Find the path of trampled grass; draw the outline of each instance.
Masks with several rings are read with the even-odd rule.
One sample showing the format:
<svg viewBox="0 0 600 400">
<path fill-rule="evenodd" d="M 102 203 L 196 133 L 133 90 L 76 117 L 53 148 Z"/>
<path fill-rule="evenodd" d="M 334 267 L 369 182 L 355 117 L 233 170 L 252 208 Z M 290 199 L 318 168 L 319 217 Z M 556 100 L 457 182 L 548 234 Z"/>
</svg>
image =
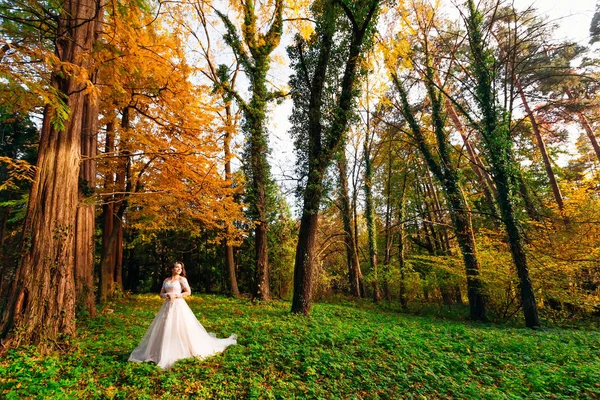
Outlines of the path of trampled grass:
<svg viewBox="0 0 600 400">
<path fill-rule="evenodd" d="M 354 308 L 347 305 L 315 304 L 310 318 L 289 315 L 289 302 L 276 302 L 266 305 L 252 305 L 248 300 L 235 300 L 217 296 L 195 296 L 187 300 L 202 324 L 222 338 L 236 332 L 239 345 L 230 348 L 225 353 L 203 361 L 194 359 L 179 361 L 170 371 L 162 371 L 153 364 L 127 363 L 127 357 L 140 340 L 163 301 L 155 295 L 141 295 L 118 301 L 112 306 L 113 312 L 79 324 L 79 337 L 71 350 L 40 358 L 33 349 L 12 350 L 0 363 L 0 397 L 11 399 L 27 397 L 78 398 L 166 398 L 281 399 L 304 398 L 314 399 L 470 398 L 600 398 L 600 332 L 568 329 L 547 329 L 536 331 L 498 326 L 455 322 Z"/>
</svg>

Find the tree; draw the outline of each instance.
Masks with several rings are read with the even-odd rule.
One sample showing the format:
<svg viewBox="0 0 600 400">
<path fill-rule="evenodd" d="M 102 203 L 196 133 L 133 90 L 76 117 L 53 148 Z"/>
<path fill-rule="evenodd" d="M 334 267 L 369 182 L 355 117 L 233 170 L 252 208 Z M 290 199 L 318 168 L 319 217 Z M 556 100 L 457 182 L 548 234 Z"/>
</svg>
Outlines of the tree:
<svg viewBox="0 0 600 400">
<path fill-rule="evenodd" d="M 149 241 L 166 232 L 186 232 L 192 237 L 204 236 L 216 241 L 226 240 L 236 244 L 240 232 L 234 225 L 235 220 L 243 220 L 240 205 L 234 201 L 240 190 L 236 178 L 224 179 L 218 168 L 221 146 L 217 144 L 223 130 L 214 127 L 217 113 L 210 86 L 192 85 L 190 77 L 193 70 L 188 64 L 181 36 L 171 31 L 173 21 L 166 19 L 156 19 L 152 13 L 140 9 L 132 2 L 111 11 L 103 52 L 99 56 L 102 67 L 100 79 L 105 83 L 102 87 L 102 108 L 106 125 L 105 152 L 101 157 L 100 173 L 104 176 L 103 203 L 103 231 L 100 268 L 101 272 L 99 299 L 103 302 L 120 289 L 122 277 L 123 232 L 126 224 L 136 235 L 136 241 L 142 243 Z"/>
<path fill-rule="evenodd" d="M 243 130 L 247 136 L 247 157 L 249 164 L 246 169 L 250 185 L 248 189 L 248 200 L 251 218 L 255 223 L 254 235 L 256 256 L 254 296 L 265 301 L 270 300 L 267 237 L 267 194 L 271 179 L 269 165 L 266 158 L 268 151 L 266 123 L 266 114 L 268 102 L 282 95 L 278 92 L 268 91 L 266 78 L 270 67 L 270 55 L 280 43 L 283 26 L 283 0 L 275 0 L 273 7 L 272 22 L 264 35 L 259 30 L 254 0 L 244 0 L 241 5 L 243 14 L 242 33 L 242 40 L 235 26 L 227 16 L 217 11 L 227 30 L 224 39 L 234 52 L 250 81 L 251 98 L 247 103 L 240 95 L 232 89 L 227 80 L 220 82 L 221 87 L 234 97 L 242 111 L 244 118 Z"/>
<path fill-rule="evenodd" d="M 369 80 L 367 77 L 365 90 L 366 94 L 366 119 L 365 124 L 366 130 L 363 145 L 364 170 L 365 215 L 367 224 L 369 263 L 373 281 L 373 300 L 378 303 L 381 299 L 379 283 L 378 272 L 377 247 L 377 226 L 373 192 L 373 183 L 375 151 L 374 147 L 375 139 L 375 130 L 371 123 L 371 111 L 369 108 Z"/>
<path fill-rule="evenodd" d="M 352 109 L 360 57 L 370 39 L 379 4 L 379 0 L 373 0 L 367 3 L 355 3 L 347 4 L 343 1 L 326 1 L 315 3 L 315 14 L 318 22 L 313 38 L 315 64 L 310 66 L 304 63 L 302 52 L 299 52 L 295 67 L 297 79 L 304 81 L 308 91 L 296 93 L 295 100 L 301 95 L 309 99 L 306 109 L 300 111 L 306 114 L 307 151 L 306 155 L 307 173 L 306 183 L 302 193 L 303 205 L 294 271 L 294 293 L 291 312 L 308 315 L 310 311 L 312 286 L 314 277 L 315 247 L 318 222 L 318 214 L 323 192 L 323 179 L 327 169 L 334 156 L 344 147 L 346 130 Z M 323 95 L 326 84 L 327 71 L 330 65 L 338 8 L 339 6 L 351 24 L 347 57 L 344 66 L 344 72 L 339 91 L 339 96 L 329 125 L 325 125 L 322 116 Z"/>
<path fill-rule="evenodd" d="M 473 0 L 469 0 L 467 4 L 468 10 L 466 20 L 471 62 L 471 69 L 475 84 L 475 101 L 481 113 L 481 121 L 477 124 L 485 146 L 486 154 L 498 192 L 497 199 L 508 238 L 512 255 L 520 282 L 521 300 L 526 323 L 528 327 L 534 328 L 540 325 L 534 291 L 531 283 L 523 241 L 514 208 L 513 187 L 516 166 L 512 153 L 512 145 L 510 134 L 509 121 L 501 108 L 496 103 L 496 95 L 493 83 L 495 59 L 484 42 L 483 16 L 476 8 Z"/>
<path fill-rule="evenodd" d="M 211 5 L 204 2 L 192 1 L 190 5 L 199 22 L 198 29 L 194 29 L 187 21 L 183 20 L 178 23 L 189 28 L 190 34 L 195 39 L 198 46 L 198 50 L 204 62 L 197 67 L 201 75 L 209 79 L 212 84 L 223 109 L 217 112 L 223 126 L 223 143 L 225 180 L 232 181 L 233 177 L 231 161 L 235 154 L 232 150 L 232 142 L 239 128 L 241 109 L 235 107 L 234 97 L 228 91 L 221 89 L 221 84 L 225 85 L 231 90 L 235 91 L 237 79 L 241 68 L 239 60 L 234 61 L 235 66 L 230 74 L 229 69 L 225 64 L 217 65 L 217 56 L 218 46 L 213 46 L 213 38 L 210 33 L 210 13 L 207 12 Z M 231 242 L 225 240 L 225 271 L 230 295 L 234 297 L 239 296 L 239 292 L 236 274 L 234 254 L 234 247 Z M 176 12 L 181 10 L 175 8 Z"/>
<path fill-rule="evenodd" d="M 82 122 L 86 91 L 90 87 L 87 72 L 83 63 L 91 51 L 97 22 L 102 10 L 100 2 L 92 0 L 79 0 L 70 2 L 59 2 L 57 9 L 49 9 L 56 18 L 56 25 L 52 25 L 52 33 L 56 39 L 53 59 L 54 67 L 51 74 L 49 87 L 56 96 L 45 106 L 35 178 L 31 193 L 24 229 L 22 255 L 0 329 L 10 347 L 28 343 L 48 345 L 62 336 L 75 334 L 74 232 L 78 202 L 79 175 L 81 155 Z"/>
</svg>

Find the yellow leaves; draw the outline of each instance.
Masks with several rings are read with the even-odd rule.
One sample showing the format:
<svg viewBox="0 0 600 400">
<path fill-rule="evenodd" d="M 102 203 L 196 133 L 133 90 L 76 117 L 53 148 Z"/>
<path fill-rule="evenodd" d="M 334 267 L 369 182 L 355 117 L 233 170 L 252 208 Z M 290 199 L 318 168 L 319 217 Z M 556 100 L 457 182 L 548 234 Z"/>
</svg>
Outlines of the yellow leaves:
<svg viewBox="0 0 600 400">
<path fill-rule="evenodd" d="M 313 22 L 308 19 L 311 14 L 309 9 L 313 2 L 313 0 L 290 0 L 285 3 L 284 14 L 284 19 L 288 22 L 285 26 L 288 32 L 295 30 L 304 40 L 308 40 L 314 31 L 315 27 Z"/>
</svg>

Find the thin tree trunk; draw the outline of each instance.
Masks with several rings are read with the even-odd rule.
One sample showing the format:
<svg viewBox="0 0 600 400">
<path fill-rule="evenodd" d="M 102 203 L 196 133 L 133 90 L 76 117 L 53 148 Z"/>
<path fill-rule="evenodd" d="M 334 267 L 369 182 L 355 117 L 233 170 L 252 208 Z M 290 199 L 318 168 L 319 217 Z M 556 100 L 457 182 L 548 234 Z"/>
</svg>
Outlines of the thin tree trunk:
<svg viewBox="0 0 600 400">
<path fill-rule="evenodd" d="M 564 210 L 564 204 L 562 194 L 558 185 L 545 144 L 543 139 L 536 119 L 529 105 L 522 86 L 517 79 L 516 86 L 524 107 L 532 126 L 536 141 L 537 146 L 541 154 L 545 168 L 555 200 L 560 210 Z"/>
<path fill-rule="evenodd" d="M 123 228 L 122 223 L 120 223 L 114 227 L 117 231 L 117 237 L 115 247 L 116 252 L 115 259 L 114 278 L 113 276 L 114 282 L 113 293 L 123 293 L 123 248 L 124 244 L 123 239 Z"/>
<path fill-rule="evenodd" d="M 381 295 L 380 291 L 378 274 L 376 226 L 376 219 L 373 202 L 372 189 L 372 177 L 373 173 L 372 168 L 372 163 L 370 147 L 370 135 L 367 129 L 364 147 L 365 174 L 364 181 L 365 203 L 365 213 L 367 225 L 368 243 L 369 261 L 373 282 L 373 301 L 378 303 L 381 299 Z"/>
<path fill-rule="evenodd" d="M 403 309 L 406 309 L 408 303 L 406 289 L 406 280 L 405 249 L 405 197 L 406 171 L 405 174 L 402 189 L 400 196 L 400 199 L 398 207 L 398 248 L 398 254 L 400 278 L 400 301 Z"/>
<path fill-rule="evenodd" d="M 81 134 L 85 84 L 63 72 L 51 74 L 51 85 L 58 93 L 63 94 L 69 113 L 63 127 L 56 123 L 56 109 L 48 105 L 45 110 L 38 153 L 37 166 L 24 226 L 22 255 L 0 329 L 4 335 L 9 334 L 3 348 L 25 344 L 53 343 L 60 339 L 60 335 L 75 335 L 75 330 L 74 237 L 78 200 L 78 187 L 81 153 Z M 56 54 L 60 61 L 81 65 L 82 60 L 91 50 L 99 8 L 97 2 L 90 0 L 65 2 L 57 19 Z"/>
<path fill-rule="evenodd" d="M 113 217 L 115 205 L 115 195 L 107 196 L 103 205 L 102 223 L 101 258 L 109 256 L 108 244 L 109 238 L 113 230 Z M 112 284 L 113 280 L 110 278 L 114 275 L 114 271 L 110 268 L 100 269 L 98 298 L 100 303 L 104 303 L 112 291 Z M 107 129 L 105 141 L 105 154 L 109 155 L 114 153 L 115 149 L 114 138 L 115 140 L 114 124 L 110 121 L 107 125 Z M 104 188 L 114 190 L 114 173 L 108 167 L 104 180 Z M 107 264 L 108 266 L 112 265 L 112 262 Z"/>
<path fill-rule="evenodd" d="M 474 171 L 478 178 L 479 182 L 483 189 L 484 195 L 489 206 L 493 213 L 496 213 L 497 209 L 496 202 L 495 203 L 496 191 L 495 186 L 488 171 L 486 171 L 482 161 L 468 137 L 467 132 L 456 112 L 450 99 L 446 97 L 445 104 L 447 113 L 464 142 L 468 154 Z"/>
<path fill-rule="evenodd" d="M 391 294 L 389 286 L 389 276 L 391 257 L 391 252 L 393 241 L 391 222 L 392 217 L 391 200 L 392 202 L 391 196 L 392 164 L 393 161 L 391 147 L 391 139 L 388 143 L 388 167 L 386 183 L 386 200 L 385 223 L 385 237 L 384 239 L 385 243 L 384 260 L 383 264 L 385 269 L 383 283 L 384 296 L 388 302 L 391 301 Z"/>
<path fill-rule="evenodd" d="M 233 246 L 229 242 L 229 238 L 225 242 L 225 261 L 227 281 L 229 293 L 232 297 L 239 297 L 239 291 L 237 281 L 235 268 L 234 251 Z M 233 134 L 232 129 L 234 128 L 231 115 L 231 107 L 228 103 L 225 108 L 226 112 L 226 127 L 224 141 L 225 167 L 225 177 L 229 182 L 232 178 L 231 165 L 231 155 L 230 144 Z M 229 236 L 230 232 L 228 229 L 227 233 Z"/>
<path fill-rule="evenodd" d="M 586 116 L 581 112 L 576 112 L 577 116 L 585 131 L 591 143 L 595 153 L 600 162 L 600 145 Z M 569 99 L 572 100 L 574 97 L 568 87 L 565 91 Z"/>
<path fill-rule="evenodd" d="M 427 177 L 427 182 L 426 186 L 429 190 L 430 195 L 433 201 L 431 206 L 435 217 L 434 221 L 438 224 L 441 237 L 440 241 L 441 241 L 443 251 L 445 255 L 451 255 L 451 248 L 449 236 L 444 215 L 436 188 L 431 177 L 430 171 L 427 171 L 426 175 Z"/>
<path fill-rule="evenodd" d="M 353 163 L 353 178 L 352 183 L 353 187 L 351 207 L 352 211 L 352 221 L 353 230 L 352 228 L 353 235 L 354 251 L 356 255 L 356 271 L 359 287 L 360 297 L 362 298 L 366 297 L 366 290 L 364 284 L 362 272 L 360 264 L 359 249 L 358 208 L 357 210 L 358 202 L 358 187 L 359 171 L 356 171 L 357 167 L 357 163 Z M 355 160 L 359 157 L 355 152 Z M 357 179 L 353 179 L 355 175 Z"/>
<path fill-rule="evenodd" d="M 516 173 L 517 177 L 516 177 L 518 188 L 519 194 L 523 200 L 524 205 L 527 213 L 530 219 L 535 220 L 539 220 L 540 216 L 536 207 L 531 191 L 520 170 L 517 170 Z"/>
<path fill-rule="evenodd" d="M 361 284 L 359 277 L 360 275 L 360 269 L 354 232 L 351 219 L 350 201 L 348 193 L 347 174 L 347 161 L 344 149 L 341 149 L 337 164 L 339 175 L 340 211 L 342 218 L 344 230 L 344 238 L 347 260 L 350 294 L 355 297 L 360 298 L 361 294 L 360 288 Z"/>
</svg>

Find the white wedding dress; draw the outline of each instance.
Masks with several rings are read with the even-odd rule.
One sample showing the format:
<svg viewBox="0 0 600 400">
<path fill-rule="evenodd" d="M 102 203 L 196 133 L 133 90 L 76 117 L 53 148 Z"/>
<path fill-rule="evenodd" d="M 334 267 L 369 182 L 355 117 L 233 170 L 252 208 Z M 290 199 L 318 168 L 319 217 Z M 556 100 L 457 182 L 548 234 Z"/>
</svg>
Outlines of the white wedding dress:
<svg viewBox="0 0 600 400">
<path fill-rule="evenodd" d="M 223 351 L 229 346 L 236 344 L 236 335 L 232 335 L 228 338 L 222 339 L 216 338 L 213 333 L 209 334 L 196 318 L 194 314 L 183 298 L 179 297 L 173 300 L 166 300 L 151 324 L 138 347 L 132 352 L 128 360 L 135 362 L 153 361 L 161 368 L 168 369 L 178 360 L 193 357 L 205 358 Z M 191 292 L 186 278 L 180 276 L 180 279 L 172 282 L 164 281 L 160 296 L 166 298 L 168 293 L 173 293 L 179 295 L 184 291 Z"/>
</svg>

